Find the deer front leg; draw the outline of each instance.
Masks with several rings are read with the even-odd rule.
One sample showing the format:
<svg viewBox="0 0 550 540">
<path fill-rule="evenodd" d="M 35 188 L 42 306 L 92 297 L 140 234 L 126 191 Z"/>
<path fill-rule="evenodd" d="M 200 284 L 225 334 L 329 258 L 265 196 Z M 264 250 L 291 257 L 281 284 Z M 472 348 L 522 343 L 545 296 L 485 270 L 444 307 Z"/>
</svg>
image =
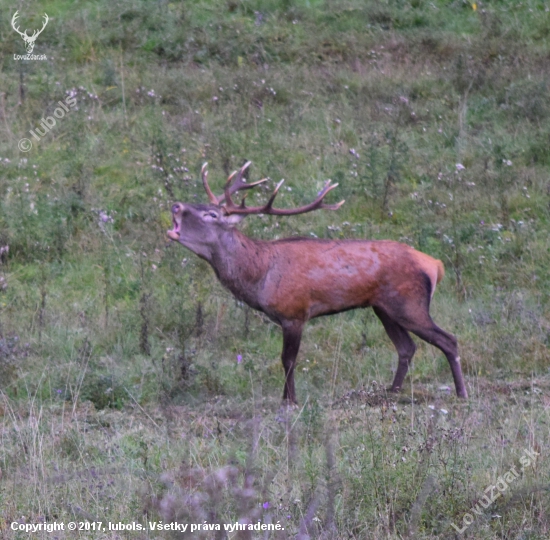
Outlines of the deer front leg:
<svg viewBox="0 0 550 540">
<path fill-rule="evenodd" d="M 298 353 L 300 345 L 303 327 L 303 322 L 291 321 L 282 323 L 283 335 L 283 340 L 282 361 L 285 372 L 285 380 L 283 398 L 283 402 L 290 404 L 297 404 L 294 380 L 294 372 Z"/>
</svg>

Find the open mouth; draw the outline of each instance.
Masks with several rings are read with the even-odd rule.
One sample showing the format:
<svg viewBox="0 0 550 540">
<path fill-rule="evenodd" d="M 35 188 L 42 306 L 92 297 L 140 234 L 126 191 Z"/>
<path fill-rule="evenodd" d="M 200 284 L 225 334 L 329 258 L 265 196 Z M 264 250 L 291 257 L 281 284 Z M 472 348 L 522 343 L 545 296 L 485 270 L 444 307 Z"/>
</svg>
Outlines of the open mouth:
<svg viewBox="0 0 550 540">
<path fill-rule="evenodd" d="M 181 209 L 176 203 L 172 208 L 172 213 L 173 229 L 167 231 L 167 236 L 171 239 L 177 241 L 179 240 L 180 236 L 181 222 L 177 219 L 177 215 Z"/>
</svg>

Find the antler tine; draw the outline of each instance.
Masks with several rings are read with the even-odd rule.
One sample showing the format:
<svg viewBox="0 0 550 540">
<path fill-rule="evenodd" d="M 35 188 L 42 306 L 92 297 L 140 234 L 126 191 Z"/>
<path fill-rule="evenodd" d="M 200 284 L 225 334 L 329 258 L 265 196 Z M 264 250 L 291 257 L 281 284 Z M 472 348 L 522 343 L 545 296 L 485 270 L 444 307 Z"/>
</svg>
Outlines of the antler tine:
<svg viewBox="0 0 550 540">
<path fill-rule="evenodd" d="M 325 204 L 323 201 L 325 196 L 331 191 L 336 188 L 339 184 L 331 184 L 331 180 L 327 180 L 323 188 L 314 201 L 306 205 L 292 209 L 285 209 L 269 208 L 267 213 L 274 215 L 295 215 L 305 213 L 319 209 L 333 210 L 337 210 L 344 204 L 345 200 L 343 200 L 335 204 Z"/>
<path fill-rule="evenodd" d="M 207 179 L 208 175 L 207 167 L 208 163 L 206 161 L 201 168 L 201 174 L 204 187 L 209 199 L 211 203 L 215 205 L 220 205 L 221 199 L 215 196 L 211 190 L 208 183 Z"/>
<path fill-rule="evenodd" d="M 242 180 L 244 173 L 251 164 L 251 161 L 247 161 L 238 171 L 234 171 L 229 177 L 224 188 L 224 197 L 227 206 L 231 207 L 235 206 L 231 198 L 232 195 L 241 190 L 250 189 L 268 180 L 265 178 L 252 183 L 248 183 Z"/>
<path fill-rule="evenodd" d="M 335 204 L 325 204 L 323 200 L 327 193 L 336 188 L 338 184 L 332 184 L 329 179 L 314 201 L 306 205 L 292 209 L 287 209 L 273 208 L 272 206 L 276 196 L 284 180 L 281 180 L 277 185 L 268 201 L 264 206 L 254 207 L 246 207 L 243 200 L 240 206 L 235 206 L 232 202 L 225 207 L 226 214 L 259 214 L 282 215 L 295 215 L 309 212 L 318 209 L 337 210 L 344 204 L 345 200 Z"/>
<path fill-rule="evenodd" d="M 264 207 L 267 210 L 263 213 L 269 213 L 270 210 L 272 210 L 272 205 L 277 195 L 280 188 L 284 182 L 286 180 L 282 179 L 276 186 L 270 198 Z"/>
</svg>

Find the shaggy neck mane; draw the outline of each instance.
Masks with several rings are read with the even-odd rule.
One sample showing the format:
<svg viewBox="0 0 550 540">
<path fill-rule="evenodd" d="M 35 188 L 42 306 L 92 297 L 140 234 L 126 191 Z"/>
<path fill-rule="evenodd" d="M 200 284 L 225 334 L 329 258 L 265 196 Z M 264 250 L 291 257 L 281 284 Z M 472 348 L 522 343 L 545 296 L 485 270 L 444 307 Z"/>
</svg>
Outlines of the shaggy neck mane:
<svg viewBox="0 0 550 540">
<path fill-rule="evenodd" d="M 212 253 L 212 259 L 209 261 L 221 283 L 233 293 L 238 299 L 246 302 L 253 307 L 257 307 L 254 299 L 261 284 L 266 275 L 269 265 L 269 243 L 264 241 L 249 238 L 235 228 L 222 232 L 221 242 L 217 243 Z"/>
</svg>

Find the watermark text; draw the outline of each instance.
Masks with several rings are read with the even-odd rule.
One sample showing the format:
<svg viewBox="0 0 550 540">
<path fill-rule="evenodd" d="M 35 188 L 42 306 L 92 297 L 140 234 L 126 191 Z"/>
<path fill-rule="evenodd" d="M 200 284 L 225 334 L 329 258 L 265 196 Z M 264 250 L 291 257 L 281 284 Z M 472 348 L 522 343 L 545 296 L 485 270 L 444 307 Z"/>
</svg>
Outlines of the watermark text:
<svg viewBox="0 0 550 540">
<path fill-rule="evenodd" d="M 507 491 L 510 486 L 516 479 L 520 477 L 520 472 L 516 471 L 516 467 L 512 467 L 509 471 L 499 477 L 494 485 L 491 485 L 485 489 L 483 497 L 478 500 L 472 507 L 470 512 L 463 515 L 461 528 L 452 522 L 451 525 L 460 535 L 475 521 L 475 515 L 482 515 L 486 509 L 490 507 L 497 499 L 501 497 L 503 493 Z M 533 466 L 537 458 L 540 454 L 532 450 L 524 450 L 523 454 L 520 458 L 520 471 Z"/>
</svg>

